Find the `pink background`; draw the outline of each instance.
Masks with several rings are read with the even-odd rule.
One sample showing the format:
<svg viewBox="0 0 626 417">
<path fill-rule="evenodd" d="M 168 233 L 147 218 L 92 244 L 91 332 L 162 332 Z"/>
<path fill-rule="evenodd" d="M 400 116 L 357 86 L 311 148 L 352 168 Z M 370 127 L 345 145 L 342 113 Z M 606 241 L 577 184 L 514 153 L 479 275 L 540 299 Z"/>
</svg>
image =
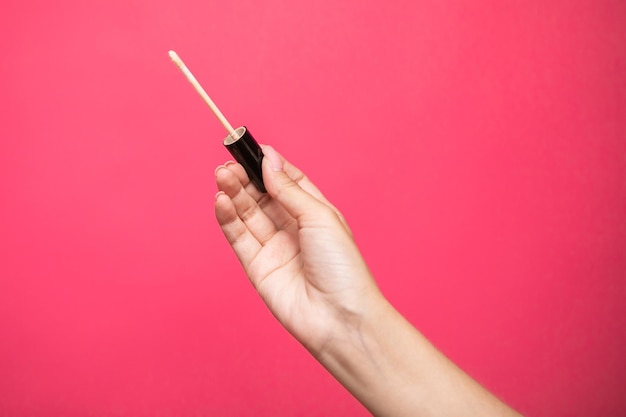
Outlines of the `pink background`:
<svg viewBox="0 0 626 417">
<path fill-rule="evenodd" d="M 399 310 L 456 363 L 517 409 L 532 416 L 626 416 L 626 12 L 626 1 L 473 1 L 288 1 L 8 0 L 0 5 L 0 103 L 0 416 L 283 416 L 368 415 L 275 321 L 253 291 L 215 223 L 212 212 L 214 167 L 229 158 L 221 143 L 225 133 L 166 55 L 175 48 L 235 125 L 246 124 L 259 141 L 272 144 L 311 177 L 346 216 L 383 291 Z"/>
</svg>

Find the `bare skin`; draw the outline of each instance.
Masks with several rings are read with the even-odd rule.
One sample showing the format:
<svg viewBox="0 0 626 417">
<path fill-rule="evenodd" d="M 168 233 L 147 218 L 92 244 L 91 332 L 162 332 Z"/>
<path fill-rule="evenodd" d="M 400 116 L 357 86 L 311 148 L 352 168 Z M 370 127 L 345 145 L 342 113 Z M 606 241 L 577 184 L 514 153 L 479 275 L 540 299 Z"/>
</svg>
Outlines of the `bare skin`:
<svg viewBox="0 0 626 417">
<path fill-rule="evenodd" d="M 215 201 L 216 218 L 250 280 L 270 310 L 285 328 L 310 351 L 312 355 L 375 416 L 515 416 L 519 415 L 484 389 L 441 354 L 408 322 L 390 305 L 379 290 L 352 237 L 349 227 L 341 214 L 302 172 L 288 162 L 271 147 L 264 146 L 263 175 L 268 194 L 261 194 L 250 182 L 242 166 L 231 161 L 215 169 L 218 191 Z"/>
</svg>

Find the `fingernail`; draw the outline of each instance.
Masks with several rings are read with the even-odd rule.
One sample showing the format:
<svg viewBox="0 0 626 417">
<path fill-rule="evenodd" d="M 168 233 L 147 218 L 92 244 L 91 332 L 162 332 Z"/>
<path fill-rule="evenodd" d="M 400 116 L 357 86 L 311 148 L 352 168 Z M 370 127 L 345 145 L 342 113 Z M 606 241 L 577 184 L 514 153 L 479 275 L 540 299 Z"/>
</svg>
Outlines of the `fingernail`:
<svg viewBox="0 0 626 417">
<path fill-rule="evenodd" d="M 225 192 L 223 191 L 218 191 L 215 195 L 215 199 L 217 202 L 218 198 L 222 195 L 225 195 Z"/>
<path fill-rule="evenodd" d="M 217 175 L 217 172 L 221 169 L 226 167 L 224 165 L 220 165 L 215 169 L 214 174 Z"/>
<path fill-rule="evenodd" d="M 236 164 L 236 162 L 232 160 L 230 160 L 224 163 L 224 167 L 227 167 L 231 165 Z"/>
<path fill-rule="evenodd" d="M 272 147 L 268 145 L 263 145 L 263 154 L 268 160 L 273 171 L 283 171 L 283 164 L 281 159 L 277 152 Z"/>
</svg>

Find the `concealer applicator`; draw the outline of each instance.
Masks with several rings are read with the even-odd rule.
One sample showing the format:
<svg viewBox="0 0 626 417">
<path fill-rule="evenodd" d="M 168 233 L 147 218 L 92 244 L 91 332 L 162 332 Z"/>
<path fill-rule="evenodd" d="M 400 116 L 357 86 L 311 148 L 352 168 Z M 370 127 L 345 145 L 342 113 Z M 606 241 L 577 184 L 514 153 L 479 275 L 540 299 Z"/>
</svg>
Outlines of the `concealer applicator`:
<svg viewBox="0 0 626 417">
<path fill-rule="evenodd" d="M 223 143 L 226 148 L 235 159 L 239 163 L 243 166 L 249 178 L 259 191 L 266 192 L 262 176 L 261 164 L 264 156 L 260 147 L 247 128 L 243 126 L 234 129 L 209 96 L 175 51 L 170 50 L 168 54 L 173 63 L 178 67 L 197 92 L 206 103 L 228 133 Z"/>
</svg>

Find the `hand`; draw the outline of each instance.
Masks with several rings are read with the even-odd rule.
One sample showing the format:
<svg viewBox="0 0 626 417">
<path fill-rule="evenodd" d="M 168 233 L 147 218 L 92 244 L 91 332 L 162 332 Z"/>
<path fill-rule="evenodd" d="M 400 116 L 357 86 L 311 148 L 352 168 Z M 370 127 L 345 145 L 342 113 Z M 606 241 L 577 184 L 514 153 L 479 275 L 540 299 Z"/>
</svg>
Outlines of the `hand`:
<svg viewBox="0 0 626 417">
<path fill-rule="evenodd" d="M 383 299 L 353 240 L 350 230 L 342 216 L 303 173 L 284 159 L 271 146 L 265 146 L 262 168 L 267 194 L 260 193 L 249 180 L 242 166 L 232 162 L 216 168 L 216 180 L 219 191 L 216 196 L 215 213 L 224 234 L 234 250 L 251 282 L 276 318 L 306 347 L 315 355 L 320 353 L 338 331 L 343 331 L 348 323 L 356 327 L 364 312 L 372 309 Z"/>
</svg>

